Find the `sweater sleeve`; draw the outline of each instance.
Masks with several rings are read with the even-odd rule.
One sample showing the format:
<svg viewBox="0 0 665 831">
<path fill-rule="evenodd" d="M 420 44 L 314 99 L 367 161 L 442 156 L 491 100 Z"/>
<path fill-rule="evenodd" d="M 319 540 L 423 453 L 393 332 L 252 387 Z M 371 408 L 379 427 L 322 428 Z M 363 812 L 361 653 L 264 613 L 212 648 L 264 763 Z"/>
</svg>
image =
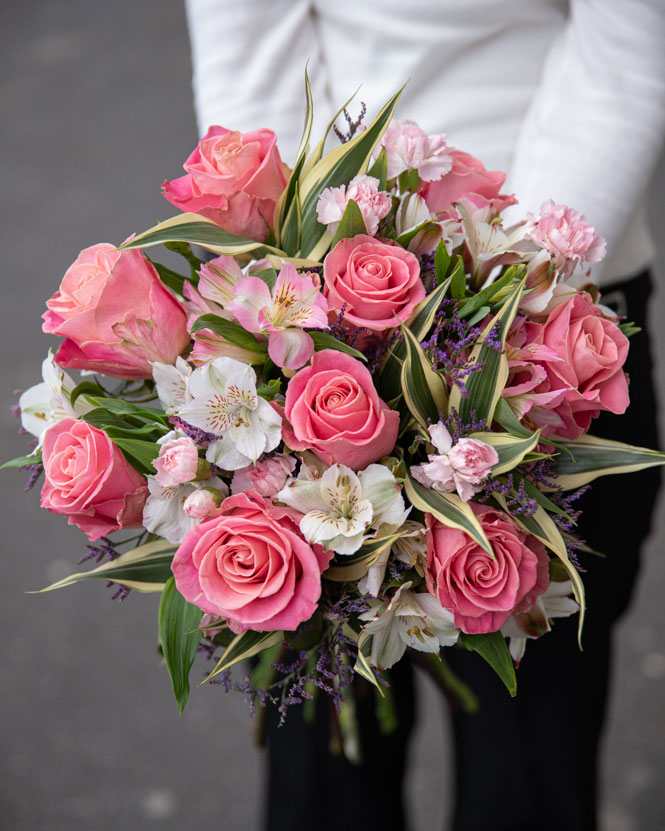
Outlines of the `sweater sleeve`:
<svg viewBox="0 0 665 831">
<path fill-rule="evenodd" d="M 276 132 L 281 154 L 285 161 L 292 163 L 300 138 L 304 114 L 304 67 L 309 59 L 309 74 L 315 101 L 324 102 L 323 73 L 317 70 L 321 61 L 309 0 L 185 0 L 192 53 L 194 99 L 200 135 L 213 123 L 243 131 L 266 127 Z"/>
<path fill-rule="evenodd" d="M 540 85 L 522 122 L 508 183 L 519 196 L 521 216 L 526 210 L 537 211 L 543 199 L 550 198 L 580 210 L 608 241 L 608 256 L 618 250 L 623 234 L 640 209 L 660 151 L 665 127 L 665 0 L 571 0 L 571 14 L 566 28 L 549 51 Z"/>
</svg>

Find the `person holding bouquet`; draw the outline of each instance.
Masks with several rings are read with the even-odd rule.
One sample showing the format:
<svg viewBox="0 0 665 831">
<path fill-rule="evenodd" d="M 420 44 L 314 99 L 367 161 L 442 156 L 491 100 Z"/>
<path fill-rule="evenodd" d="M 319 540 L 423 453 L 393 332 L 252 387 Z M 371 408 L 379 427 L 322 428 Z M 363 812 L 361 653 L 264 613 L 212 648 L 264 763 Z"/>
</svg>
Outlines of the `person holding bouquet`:
<svg viewBox="0 0 665 831">
<path fill-rule="evenodd" d="M 595 434 L 630 443 L 657 446 L 656 403 L 652 380 L 647 318 L 652 250 L 646 223 L 646 194 L 665 131 L 665 8 L 661 0 L 446 0 L 382 1 L 260 0 L 187 0 L 193 59 L 196 108 L 201 134 L 213 124 L 244 131 L 266 124 L 276 131 L 282 156 L 288 161 L 294 157 L 301 125 L 303 68 L 307 61 L 316 103 L 314 136 L 333 114 L 333 102 L 346 100 L 357 86 L 370 114 L 408 79 L 399 106 L 429 134 L 447 133 L 449 143 L 474 154 L 455 152 L 456 183 L 473 181 L 475 190 L 496 186 L 499 170 L 508 172 L 504 191 L 519 193 L 520 202 L 505 213 L 515 222 L 539 211 L 545 199 L 577 208 L 607 240 L 607 257 L 592 269 L 605 305 L 643 329 L 632 338 L 628 360 L 631 406 L 623 419 L 604 412 L 594 426 Z M 597 764 L 610 675 L 612 626 L 628 605 L 639 562 L 639 548 L 648 534 L 659 483 L 657 471 L 642 472 L 629 492 L 608 478 L 597 482 L 590 498 L 581 500 L 583 538 L 607 558 L 582 555 L 591 615 L 584 633 L 584 653 L 577 648 L 574 619 L 561 620 L 540 647 L 526 656 L 519 669 L 519 695 L 513 700 L 477 655 L 448 649 L 448 662 L 481 699 L 476 715 L 454 712 L 456 796 L 453 831 L 547 830 L 592 831 L 596 828 Z M 382 736 L 373 717 L 374 697 L 357 696 L 365 758 L 360 769 L 327 754 L 329 735 L 325 701 L 312 728 L 293 715 L 279 731 L 271 722 L 268 830 L 311 828 L 408 828 L 402 796 L 409 734 L 414 720 L 413 682 L 408 662 L 400 662 L 391 679 L 401 724 L 392 736 Z M 551 218 L 550 233 L 560 233 L 566 218 Z M 454 202 L 454 193 L 441 194 L 441 201 Z"/>
</svg>

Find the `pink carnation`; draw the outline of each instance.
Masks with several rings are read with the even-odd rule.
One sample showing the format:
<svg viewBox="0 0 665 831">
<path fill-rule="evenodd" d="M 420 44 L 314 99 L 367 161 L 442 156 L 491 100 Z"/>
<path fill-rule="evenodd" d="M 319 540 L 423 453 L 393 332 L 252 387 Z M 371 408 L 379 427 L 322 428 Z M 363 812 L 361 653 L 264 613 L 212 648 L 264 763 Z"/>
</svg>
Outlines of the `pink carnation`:
<svg viewBox="0 0 665 831">
<path fill-rule="evenodd" d="M 555 261 L 561 270 L 572 273 L 576 264 L 580 264 L 584 261 L 591 263 L 602 261 L 606 252 L 606 244 L 604 238 L 599 236 L 594 227 L 588 223 L 585 216 L 576 210 L 550 200 L 542 203 L 540 217 L 536 218 L 532 213 L 527 215 L 528 221 L 533 223 L 533 227 L 528 236 L 556 257 Z"/>
<path fill-rule="evenodd" d="M 172 439 L 161 445 L 159 455 L 152 463 L 157 472 L 155 479 L 163 487 L 171 487 L 189 482 L 196 478 L 199 459 L 197 446 L 191 438 L 186 437 Z"/>
<path fill-rule="evenodd" d="M 277 454 L 267 457 L 253 465 L 235 472 L 231 484 L 231 491 L 234 495 L 251 489 L 265 497 L 275 496 L 284 486 L 288 478 L 294 471 L 296 464 L 295 457 L 284 454 Z"/>
<path fill-rule="evenodd" d="M 380 221 L 391 211 L 392 201 L 388 193 L 379 189 L 379 180 L 373 177 L 365 175 L 355 176 L 347 186 L 343 185 L 337 187 L 324 189 L 321 193 L 317 205 L 317 215 L 320 223 L 326 225 L 331 234 L 335 233 L 349 202 L 353 201 L 358 205 L 364 221 L 367 232 L 371 237 L 377 233 Z"/>
<path fill-rule="evenodd" d="M 177 551 L 172 564 L 176 585 L 183 597 L 206 613 L 225 618 L 235 633 L 250 629 L 256 631 L 295 630 L 300 623 L 310 618 L 316 609 L 321 592 L 321 573 L 329 564 L 333 552 L 326 553 L 320 545 L 310 546 L 301 535 L 298 525 L 300 515 L 288 508 L 277 506 L 251 491 L 228 497 L 223 503 L 219 515 L 205 520 L 189 532 Z"/>
<path fill-rule="evenodd" d="M 414 122 L 409 120 L 400 121 L 392 120 L 379 143 L 387 150 L 387 175 L 389 180 L 408 170 L 416 169 L 421 180 L 426 182 L 437 181 L 451 170 L 453 160 L 446 142 L 446 134 L 437 134 L 429 135 Z"/>
<path fill-rule="evenodd" d="M 538 596 L 546 590 L 549 583 L 548 557 L 543 543 L 517 526 L 508 514 L 485 505 L 469 502 L 493 549 L 493 557 L 463 531 L 442 524 L 430 514 L 426 514 L 427 566 L 425 575 L 428 589 L 439 601 L 444 608 L 453 612 L 455 625 L 465 632 L 473 634 L 498 631 L 512 614 L 529 611 Z"/>
<path fill-rule="evenodd" d="M 227 231 L 264 242 L 269 235 L 276 203 L 287 183 L 286 171 L 278 151 L 274 132 L 264 129 L 243 133 L 228 130 L 220 126 L 212 126 L 184 163 L 185 176 L 163 183 L 163 196 L 182 211 L 198 213 L 212 220 Z"/>
</svg>

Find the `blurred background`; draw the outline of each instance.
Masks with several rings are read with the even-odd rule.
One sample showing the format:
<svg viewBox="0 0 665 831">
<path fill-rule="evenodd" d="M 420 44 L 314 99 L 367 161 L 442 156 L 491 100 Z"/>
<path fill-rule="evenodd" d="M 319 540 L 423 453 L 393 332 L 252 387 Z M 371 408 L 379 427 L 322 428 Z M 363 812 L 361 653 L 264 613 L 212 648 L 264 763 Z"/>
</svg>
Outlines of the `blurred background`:
<svg viewBox="0 0 665 831">
<path fill-rule="evenodd" d="M 2 599 L 0 606 L 2 752 L 0 756 L 0 827 L 19 831 L 178 829 L 213 824 L 215 828 L 253 831 L 261 826 L 263 756 L 253 745 L 250 720 L 242 696 L 196 685 L 206 667 L 200 658 L 192 670 L 193 689 L 185 715 L 179 718 L 166 671 L 157 654 L 157 597 L 131 594 L 124 603 L 112 602 L 103 582 L 81 585 L 39 597 L 26 594 L 70 573 L 85 549 L 85 537 L 62 520 L 38 509 L 38 489 L 23 494 L 26 475 L 11 470 L 0 473 L 2 501 Z M 14 391 L 37 383 L 49 339 L 39 331 L 44 302 L 80 249 L 100 241 L 118 242 L 174 213 L 159 194 L 162 179 L 176 176 L 197 139 L 191 98 L 189 49 L 182 0 L 114 0 L 113 4 L 80 0 L 25 0 L 4 6 L 0 45 L 1 168 L 5 194 L 0 222 L 3 296 L 1 307 L 0 460 L 26 452 L 10 409 Z M 657 526 L 647 550 L 635 602 L 618 629 L 610 723 L 604 746 L 603 831 L 662 831 L 665 827 L 665 645 L 661 633 L 665 628 L 665 510 L 661 500 Z M 420 679 L 420 724 L 412 751 L 409 788 L 414 831 L 442 828 L 450 805 L 449 736 L 443 704 L 425 679 Z M 665 284 L 665 165 L 661 164 L 651 191 L 652 228 L 660 251 L 655 274 Z M 665 291 L 660 289 L 651 310 L 659 365 L 665 368 Z M 639 488 L 639 478 L 616 479 L 617 487 Z M 547 752 L 534 735 L 534 761 Z"/>
</svg>

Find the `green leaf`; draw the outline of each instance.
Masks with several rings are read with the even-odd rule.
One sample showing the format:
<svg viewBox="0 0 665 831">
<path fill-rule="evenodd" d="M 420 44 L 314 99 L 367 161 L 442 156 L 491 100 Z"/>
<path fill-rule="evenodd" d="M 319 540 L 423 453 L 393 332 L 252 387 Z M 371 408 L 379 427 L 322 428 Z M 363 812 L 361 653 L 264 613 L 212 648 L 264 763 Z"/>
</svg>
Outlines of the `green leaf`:
<svg viewBox="0 0 665 831">
<path fill-rule="evenodd" d="M 267 345 L 258 341 L 256 337 L 234 321 L 228 320 L 212 313 L 208 313 L 201 316 L 196 320 L 191 329 L 192 334 L 205 328 L 211 330 L 229 342 L 258 355 L 267 355 Z"/>
<path fill-rule="evenodd" d="M 253 276 L 259 277 L 268 287 L 272 293 L 276 284 L 277 276 L 277 271 L 273 268 L 268 268 L 253 272 Z"/>
<path fill-rule="evenodd" d="M 75 573 L 39 591 L 29 593 L 42 593 L 65 587 L 85 580 L 94 579 L 109 580 L 141 592 L 161 592 L 166 582 L 171 577 L 171 562 L 178 546 L 169 543 L 161 538 L 140 546 L 120 556 L 114 560 L 103 564 L 89 571 Z"/>
<path fill-rule="evenodd" d="M 405 326 L 401 326 L 407 351 L 401 371 L 401 384 L 405 402 L 409 410 L 416 420 L 426 431 L 429 421 L 435 422 L 439 420 L 441 414 L 447 414 L 448 395 L 445 381 L 433 368 L 423 349 L 413 335 Z"/>
<path fill-rule="evenodd" d="M 451 275 L 450 291 L 451 295 L 454 299 L 460 299 L 464 298 L 466 291 L 466 277 L 463 260 L 461 256 L 457 256 L 457 261 Z"/>
<path fill-rule="evenodd" d="M 194 286 L 198 286 L 199 276 L 198 272 L 204 262 L 192 252 L 191 246 L 187 242 L 172 240 L 164 243 L 165 248 L 170 251 L 177 254 L 186 260 L 190 268 L 190 281 Z"/>
<path fill-rule="evenodd" d="M 499 462 L 491 469 L 492 476 L 498 476 L 511 470 L 521 463 L 526 455 L 540 442 L 540 431 L 537 431 L 527 438 L 513 436 L 507 433 L 477 432 L 470 434 L 469 438 L 480 440 L 492 446 L 499 457 Z"/>
<path fill-rule="evenodd" d="M 470 317 L 468 322 L 469 326 L 474 326 L 481 321 L 484 320 L 491 311 L 490 306 L 483 306 L 477 310 L 475 314 Z"/>
<path fill-rule="evenodd" d="M 493 668 L 504 684 L 513 698 L 517 693 L 517 681 L 513 662 L 505 639 L 501 632 L 481 634 L 472 634 L 460 633 L 460 640 L 467 650 L 476 652 Z"/>
<path fill-rule="evenodd" d="M 434 261 L 435 275 L 437 286 L 441 285 L 445 279 L 448 273 L 450 267 L 451 259 L 447 251 L 444 241 L 442 239 L 438 244 L 435 253 Z"/>
<path fill-rule="evenodd" d="M 159 454 L 160 447 L 154 442 L 149 442 L 131 438 L 113 436 L 108 429 L 107 432 L 113 443 L 118 446 L 132 466 L 136 468 L 145 475 L 153 475 L 155 472 L 152 462 Z"/>
<path fill-rule="evenodd" d="M 481 368 L 471 373 L 466 377 L 465 384 L 468 394 L 465 398 L 457 384 L 452 387 L 450 398 L 450 408 L 457 411 L 463 423 L 469 423 L 473 410 L 477 419 L 486 419 L 490 424 L 508 377 L 508 365 L 504 352 L 507 333 L 516 315 L 524 286 L 523 279 L 511 293 L 502 308 L 487 324 L 471 353 L 469 361 L 478 364 L 482 364 Z M 501 344 L 501 352 L 487 345 L 486 339 L 495 331 Z"/>
<path fill-rule="evenodd" d="M 367 234 L 367 230 L 365 224 L 362 214 L 358 205 L 355 201 L 350 199 L 346 207 L 344 213 L 330 244 L 330 249 L 334 248 L 337 243 L 343 239 L 352 238 L 360 234 Z"/>
<path fill-rule="evenodd" d="M 202 615 L 202 611 L 185 600 L 176 588 L 174 578 L 170 577 L 162 591 L 158 616 L 160 645 L 172 683 L 176 701 L 181 715 L 182 714 L 189 695 L 189 674 L 203 633 L 198 628 Z"/>
<path fill-rule="evenodd" d="M 262 651 L 282 642 L 284 638 L 283 631 L 269 632 L 258 632 L 247 630 L 234 638 L 206 680 L 209 680 L 240 661 L 250 658 Z"/>
<path fill-rule="evenodd" d="M 442 523 L 447 526 L 459 529 L 469 536 L 489 554 L 494 558 L 493 549 L 471 507 L 455 493 L 444 493 L 427 488 L 413 478 L 411 473 L 407 471 L 404 487 L 406 495 L 413 506 L 424 513 L 431 514 Z"/>
<path fill-rule="evenodd" d="M 419 234 L 424 231 L 430 229 L 438 229 L 440 233 L 440 228 L 437 223 L 431 220 L 426 220 L 407 230 L 398 236 L 395 241 L 404 248 L 408 250 L 409 243 Z"/>
<path fill-rule="evenodd" d="M 579 488 L 601 476 L 635 472 L 648 468 L 665 464 L 665 454 L 651 449 L 600 438 L 589 435 L 585 435 L 575 440 L 556 438 L 557 446 L 568 452 L 563 452 L 555 459 L 554 470 L 558 478 L 556 483 L 566 490 Z"/>
<path fill-rule="evenodd" d="M 565 567 L 572 584 L 575 598 L 580 607 L 578 630 L 578 640 L 581 646 L 581 637 L 586 607 L 584 586 L 579 573 L 571 561 L 569 557 L 565 542 L 558 528 L 543 506 L 539 505 L 536 511 L 532 516 L 512 514 L 512 519 L 525 530 L 537 538 L 556 555 Z M 506 501 L 504 496 L 495 492 L 492 496 L 507 513 Z"/>
<path fill-rule="evenodd" d="M 376 675 L 372 668 L 369 658 L 371 651 L 371 641 L 372 635 L 364 631 L 356 632 L 348 623 L 343 625 L 343 634 L 350 639 L 357 642 L 357 659 L 353 668 L 355 673 L 364 678 L 376 688 L 382 697 L 385 695 L 384 690 L 377 680 Z"/>
<path fill-rule="evenodd" d="M 500 398 L 495 409 L 494 416 L 495 420 L 505 429 L 510 433 L 516 436 L 527 438 L 532 435 L 532 431 L 523 426 L 505 399 Z"/>
<path fill-rule="evenodd" d="M 137 405 L 119 398 L 99 397 L 86 395 L 86 397 L 94 407 L 102 409 L 114 414 L 119 415 L 133 416 L 142 420 L 147 420 L 157 425 L 168 426 L 168 418 L 163 410 L 141 407 Z"/>
<path fill-rule="evenodd" d="M 118 250 L 141 248 L 173 242 L 184 242 L 198 245 L 212 252 L 234 256 L 251 253 L 256 260 L 271 254 L 286 257 L 285 252 L 275 247 L 239 236 L 223 229 L 213 221 L 194 213 L 183 213 L 162 222 L 122 244 Z"/>
<path fill-rule="evenodd" d="M 377 562 L 386 549 L 390 549 L 395 541 L 404 535 L 404 531 L 381 534 L 365 543 L 356 554 L 349 556 L 344 556 L 334 560 L 332 565 L 323 573 L 323 577 L 334 582 L 355 582 L 366 575 L 370 567 Z"/>
<path fill-rule="evenodd" d="M 445 280 L 416 307 L 410 320 L 405 324 L 418 342 L 423 340 L 432 326 L 435 316 L 441 305 L 450 285 L 451 277 Z M 387 401 L 394 400 L 401 392 L 401 366 L 405 358 L 407 347 L 404 340 L 400 340 L 391 347 L 381 369 L 378 381 L 382 397 Z"/>
<path fill-rule="evenodd" d="M 42 461 L 41 451 L 36 454 L 18 457 L 8 461 L 0 465 L 0 469 L 19 468 L 25 467 L 29 465 L 40 464 Z"/>
<path fill-rule="evenodd" d="M 368 175 L 379 180 L 379 190 L 385 191 L 387 186 L 387 152 L 385 147 L 382 147 L 378 156 L 368 171 Z"/>
<path fill-rule="evenodd" d="M 503 288 L 511 283 L 515 278 L 515 274 L 514 270 L 508 269 L 504 275 L 503 275 L 494 282 L 469 298 L 459 311 L 458 316 L 462 319 L 469 317 L 484 306 Z"/>
<path fill-rule="evenodd" d="M 321 351 L 327 349 L 336 350 L 350 355 L 358 359 L 366 362 L 366 357 L 359 351 L 337 339 L 332 335 L 327 332 L 319 330 L 309 330 L 308 334 L 313 338 L 315 351 Z"/>
<path fill-rule="evenodd" d="M 150 259 L 158 274 L 160 279 L 164 284 L 178 295 L 182 295 L 185 282 L 189 279 L 183 276 L 161 264 Z"/>
<path fill-rule="evenodd" d="M 299 244 L 300 232 L 300 204 L 298 192 L 298 183 L 307 156 L 313 120 L 313 102 L 307 68 L 305 68 L 305 91 L 306 99 L 303 132 L 292 171 L 287 186 L 277 202 L 275 213 L 275 231 L 277 238 L 284 246 L 286 251 L 295 252 Z"/>
<path fill-rule="evenodd" d="M 408 192 L 416 193 L 420 186 L 421 181 L 417 169 L 409 169 L 402 172 L 398 177 L 398 182 L 400 193 L 404 194 Z"/>
<path fill-rule="evenodd" d="M 106 392 L 98 383 L 90 381 L 84 381 L 75 386 L 70 395 L 70 402 L 73 405 L 81 394 L 85 394 L 87 396 L 97 396 L 103 398 L 107 396 Z"/>
<path fill-rule="evenodd" d="M 328 248 L 326 227 L 319 223 L 316 208 L 320 194 L 324 189 L 347 184 L 355 176 L 365 172 L 374 149 L 390 122 L 402 90 L 399 90 L 384 106 L 372 124 L 364 131 L 347 143 L 333 149 L 315 164 L 301 182 L 300 194 L 302 202 L 302 238 L 300 256 L 317 259 L 323 256 Z"/>
</svg>

